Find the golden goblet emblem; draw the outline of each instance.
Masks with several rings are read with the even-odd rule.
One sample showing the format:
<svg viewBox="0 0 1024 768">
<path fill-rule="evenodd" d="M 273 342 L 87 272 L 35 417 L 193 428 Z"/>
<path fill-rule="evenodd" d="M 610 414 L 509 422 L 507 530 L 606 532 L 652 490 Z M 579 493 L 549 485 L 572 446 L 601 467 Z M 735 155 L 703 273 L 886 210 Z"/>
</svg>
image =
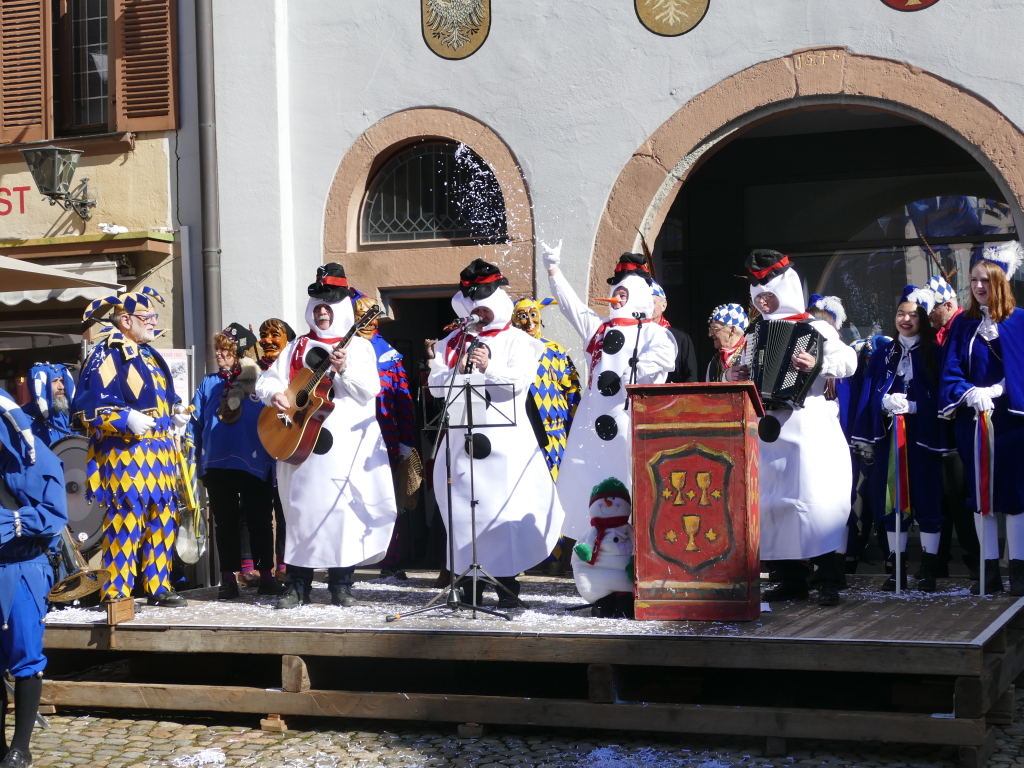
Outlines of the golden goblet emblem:
<svg viewBox="0 0 1024 768">
<path fill-rule="evenodd" d="M 688 537 L 688 541 L 684 551 L 700 551 L 695 542 L 695 538 L 699 531 L 701 519 L 699 515 L 684 515 L 682 518 L 684 525 L 684 530 Z"/>
<path fill-rule="evenodd" d="M 709 497 L 709 492 L 712 482 L 712 477 L 711 472 L 696 472 L 696 483 L 701 493 L 700 499 L 697 506 L 712 506 Z"/>
</svg>

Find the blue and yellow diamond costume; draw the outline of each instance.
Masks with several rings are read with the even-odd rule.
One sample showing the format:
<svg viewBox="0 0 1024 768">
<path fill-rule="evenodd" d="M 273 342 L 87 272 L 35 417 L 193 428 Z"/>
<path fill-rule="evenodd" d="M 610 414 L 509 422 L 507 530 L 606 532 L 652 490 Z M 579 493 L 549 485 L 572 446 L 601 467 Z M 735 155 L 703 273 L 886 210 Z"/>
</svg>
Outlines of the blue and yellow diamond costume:
<svg viewBox="0 0 1024 768">
<path fill-rule="evenodd" d="M 147 344 L 137 344 L 109 326 L 102 332 L 103 340 L 95 347 L 83 369 L 72 408 L 72 425 L 88 433 L 87 497 L 107 508 L 102 541 L 102 565 L 112 575 L 104 590 L 105 600 L 131 596 L 140 567 L 146 594 L 152 597 L 168 591 L 177 526 L 175 448 L 171 431 L 173 406 L 181 400 L 174 392 L 170 370 L 160 354 Z M 164 302 L 157 292 L 145 287 L 142 292 L 97 299 L 86 310 L 83 321 L 87 322 L 106 309 L 133 314 L 139 309 L 151 311 Z M 140 437 L 128 429 L 129 410 L 139 411 L 157 420 L 154 426 Z"/>
</svg>

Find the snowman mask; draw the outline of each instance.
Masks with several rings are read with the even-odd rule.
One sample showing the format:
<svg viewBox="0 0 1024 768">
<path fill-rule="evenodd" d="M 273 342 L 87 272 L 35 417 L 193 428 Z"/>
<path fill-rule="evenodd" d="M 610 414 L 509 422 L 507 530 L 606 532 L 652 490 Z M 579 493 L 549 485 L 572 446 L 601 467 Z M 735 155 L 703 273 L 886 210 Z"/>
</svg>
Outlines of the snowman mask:
<svg viewBox="0 0 1024 768">
<path fill-rule="evenodd" d="M 482 330 L 502 329 L 511 321 L 514 310 L 514 305 L 510 297 L 501 287 L 485 298 L 474 301 L 466 297 L 460 292 L 454 295 L 451 302 L 452 307 L 458 317 L 465 318 L 472 314 L 475 308 L 484 307 L 490 309 L 494 316 L 492 321 L 488 325 L 484 326 Z"/>
<path fill-rule="evenodd" d="M 775 311 L 770 313 L 761 313 L 765 320 L 778 320 L 804 313 L 805 301 L 801 280 L 795 269 L 790 267 L 764 284 L 750 286 L 750 295 L 752 300 L 763 293 L 772 293 L 779 299 L 779 305 Z"/>
<path fill-rule="evenodd" d="M 634 313 L 643 313 L 649 321 L 653 316 L 654 305 L 652 288 L 645 279 L 636 275 L 629 275 L 610 287 L 609 296 L 610 298 L 616 289 L 622 287 L 628 291 L 628 299 L 624 305 L 617 308 L 611 305 L 609 316 L 613 319 L 632 319 Z"/>
<path fill-rule="evenodd" d="M 320 339 L 335 339 L 343 337 L 354 324 L 354 313 L 352 300 L 347 298 L 335 303 L 329 303 L 321 299 L 309 298 L 305 312 L 305 319 L 314 336 Z M 334 315 L 329 329 L 322 330 L 316 326 L 314 314 L 315 307 L 325 305 L 329 307 Z"/>
</svg>

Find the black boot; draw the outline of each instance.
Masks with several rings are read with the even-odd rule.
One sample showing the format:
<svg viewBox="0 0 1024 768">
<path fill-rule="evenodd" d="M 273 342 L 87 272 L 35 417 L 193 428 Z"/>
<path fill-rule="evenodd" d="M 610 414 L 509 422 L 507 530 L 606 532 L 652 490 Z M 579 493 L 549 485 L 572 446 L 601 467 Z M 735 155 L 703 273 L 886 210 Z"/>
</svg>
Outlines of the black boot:
<svg viewBox="0 0 1024 768">
<path fill-rule="evenodd" d="M 498 598 L 498 608 L 503 609 L 511 609 L 520 607 L 518 599 L 521 590 L 521 586 L 516 577 L 495 577 L 498 582 L 512 593 L 515 597 L 510 596 L 505 590 L 499 588 L 496 590 Z"/>
<path fill-rule="evenodd" d="M 616 592 L 615 597 L 614 618 L 635 619 L 634 606 L 634 596 L 632 592 Z"/>
<path fill-rule="evenodd" d="M 896 592 L 895 552 L 891 552 L 889 557 L 889 561 L 892 568 L 893 575 L 888 578 L 883 584 L 881 588 L 884 591 Z M 901 553 L 899 566 L 900 564 L 899 582 L 901 590 L 907 590 L 907 568 L 906 553 Z"/>
<path fill-rule="evenodd" d="M 286 590 L 278 599 L 275 608 L 280 609 L 291 609 L 303 604 L 309 604 L 314 574 L 314 569 L 288 565 L 286 572 L 287 581 Z"/>
<path fill-rule="evenodd" d="M 1005 591 L 1001 576 L 998 559 L 985 559 L 985 587 L 984 594 L 992 594 Z M 970 594 L 975 595 L 979 594 L 980 581 L 971 586 L 970 590 Z"/>
<path fill-rule="evenodd" d="M 1010 584 L 1009 593 L 1013 596 L 1024 596 L 1024 560 L 1019 560 L 1011 559 L 1009 562 L 1009 580 Z"/>
<path fill-rule="evenodd" d="M 474 604 L 473 599 L 472 578 L 468 576 L 459 579 L 456 583 L 456 588 L 461 589 L 461 600 L 464 605 L 469 606 Z M 477 581 L 476 599 L 475 606 L 482 606 L 485 589 L 485 582 L 479 579 Z"/>
<path fill-rule="evenodd" d="M 351 592 L 354 578 L 354 567 L 330 567 L 328 571 L 328 588 L 331 595 L 331 605 L 346 607 L 357 605 L 358 601 Z"/>
<path fill-rule="evenodd" d="M 829 607 L 837 605 L 841 602 L 840 589 L 845 577 L 845 555 L 837 553 L 829 553 L 812 558 L 812 563 L 817 566 L 819 577 L 819 587 L 818 606 Z"/>
<path fill-rule="evenodd" d="M 599 599 L 592 604 L 591 611 L 591 616 L 601 618 L 613 618 L 615 613 L 616 595 L 613 593 Z"/>
<path fill-rule="evenodd" d="M 807 599 L 809 593 L 807 579 L 807 568 L 802 561 L 779 561 L 776 565 L 780 583 L 775 588 L 765 591 L 762 595 L 763 602 L 777 602 L 791 600 L 802 600 Z"/>
<path fill-rule="evenodd" d="M 939 560 L 939 555 L 922 552 L 921 561 L 921 565 L 918 577 L 917 589 L 924 592 L 934 592 L 936 589 L 936 582 Z"/>
</svg>

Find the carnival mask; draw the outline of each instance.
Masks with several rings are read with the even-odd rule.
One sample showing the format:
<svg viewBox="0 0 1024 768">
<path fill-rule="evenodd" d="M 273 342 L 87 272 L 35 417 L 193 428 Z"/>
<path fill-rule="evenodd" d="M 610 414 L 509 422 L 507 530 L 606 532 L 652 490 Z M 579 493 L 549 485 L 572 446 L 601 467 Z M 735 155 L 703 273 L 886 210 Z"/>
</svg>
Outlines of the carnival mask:
<svg viewBox="0 0 1024 768">
<path fill-rule="evenodd" d="M 261 327 L 259 343 L 264 355 L 271 360 L 276 360 L 288 342 L 286 333 L 283 329 L 273 325 Z"/>
<path fill-rule="evenodd" d="M 536 302 L 526 299 L 517 302 L 513 315 L 512 324 L 521 330 L 536 338 L 540 338 L 542 331 L 542 322 L 540 309 Z"/>
<path fill-rule="evenodd" d="M 368 340 L 372 340 L 377 331 L 379 324 L 379 315 L 365 326 L 357 330 L 357 335 Z M 355 301 L 355 315 L 357 319 L 361 317 L 376 303 L 368 297 L 362 297 Z"/>
</svg>

